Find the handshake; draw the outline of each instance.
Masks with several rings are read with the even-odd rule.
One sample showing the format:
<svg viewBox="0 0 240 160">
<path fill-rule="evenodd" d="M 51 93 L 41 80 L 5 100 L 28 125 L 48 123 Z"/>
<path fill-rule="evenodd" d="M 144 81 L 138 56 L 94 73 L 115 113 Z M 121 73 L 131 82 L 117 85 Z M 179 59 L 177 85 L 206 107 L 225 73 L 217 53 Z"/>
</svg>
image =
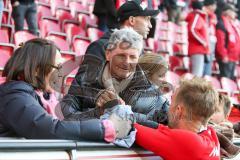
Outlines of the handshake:
<svg viewBox="0 0 240 160">
<path fill-rule="evenodd" d="M 130 106 L 126 105 L 117 105 L 112 108 L 106 109 L 104 113 L 100 118 L 102 120 L 104 128 L 105 128 L 105 141 L 110 142 L 112 142 L 117 139 L 122 139 L 127 137 L 133 129 L 133 125 L 135 121 L 134 115 L 132 111 Z"/>
</svg>

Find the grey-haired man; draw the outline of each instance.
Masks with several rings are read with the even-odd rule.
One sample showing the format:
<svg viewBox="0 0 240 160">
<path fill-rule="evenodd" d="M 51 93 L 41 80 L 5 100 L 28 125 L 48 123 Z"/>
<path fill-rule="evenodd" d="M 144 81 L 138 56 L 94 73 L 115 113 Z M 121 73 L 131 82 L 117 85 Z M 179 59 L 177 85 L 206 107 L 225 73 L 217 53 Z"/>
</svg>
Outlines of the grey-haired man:
<svg viewBox="0 0 240 160">
<path fill-rule="evenodd" d="M 61 104 L 63 114 L 66 119 L 81 119 L 98 118 L 102 113 L 106 105 L 114 106 L 114 104 L 126 104 L 131 106 L 138 123 L 144 124 L 155 128 L 160 123 L 167 123 L 167 113 L 169 104 L 167 100 L 161 96 L 161 93 L 155 89 L 146 77 L 141 69 L 137 64 L 140 55 L 143 47 L 143 37 L 131 28 L 124 28 L 119 30 L 115 30 L 111 35 L 106 51 L 106 63 L 103 63 L 99 57 L 92 55 L 85 56 L 85 60 L 81 66 L 69 90 L 68 95 L 65 96 Z M 91 108 L 97 108 L 95 112 L 81 113 Z"/>
</svg>

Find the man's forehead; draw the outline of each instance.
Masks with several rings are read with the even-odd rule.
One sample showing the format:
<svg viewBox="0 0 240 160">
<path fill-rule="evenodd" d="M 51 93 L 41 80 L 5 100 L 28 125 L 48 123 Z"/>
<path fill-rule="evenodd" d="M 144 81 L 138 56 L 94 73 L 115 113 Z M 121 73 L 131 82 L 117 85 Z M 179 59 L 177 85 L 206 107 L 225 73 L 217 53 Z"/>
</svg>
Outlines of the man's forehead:
<svg viewBox="0 0 240 160">
<path fill-rule="evenodd" d="M 140 51 L 138 49 L 134 48 L 122 49 L 118 47 L 116 49 L 112 50 L 110 54 L 112 54 L 112 56 L 118 55 L 122 54 L 120 55 L 134 55 L 139 57 L 140 55 Z"/>
</svg>

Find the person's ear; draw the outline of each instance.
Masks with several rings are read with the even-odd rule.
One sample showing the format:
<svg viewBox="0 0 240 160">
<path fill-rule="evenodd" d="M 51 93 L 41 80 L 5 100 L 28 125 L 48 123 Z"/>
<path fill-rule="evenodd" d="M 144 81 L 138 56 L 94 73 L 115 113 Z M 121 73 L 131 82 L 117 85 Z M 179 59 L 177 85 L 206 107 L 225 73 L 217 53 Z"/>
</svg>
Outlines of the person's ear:
<svg viewBox="0 0 240 160">
<path fill-rule="evenodd" d="M 186 113 L 186 111 L 183 105 L 182 104 L 178 104 L 176 107 L 176 112 L 180 119 L 184 118 L 183 117 Z"/>
<path fill-rule="evenodd" d="M 130 16 L 129 18 L 129 22 L 131 26 L 134 26 L 135 22 L 135 17 L 134 16 Z"/>
<path fill-rule="evenodd" d="M 106 57 L 106 61 L 110 61 L 111 55 L 109 54 L 111 54 L 109 50 L 106 50 L 106 54 L 105 55 Z"/>
</svg>

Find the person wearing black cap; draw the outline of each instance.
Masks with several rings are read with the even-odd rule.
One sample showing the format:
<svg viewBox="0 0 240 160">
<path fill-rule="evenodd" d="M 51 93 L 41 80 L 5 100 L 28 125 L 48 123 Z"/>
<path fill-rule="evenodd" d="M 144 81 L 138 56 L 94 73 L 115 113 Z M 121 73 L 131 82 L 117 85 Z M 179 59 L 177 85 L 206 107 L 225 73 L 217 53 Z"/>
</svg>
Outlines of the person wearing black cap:
<svg viewBox="0 0 240 160">
<path fill-rule="evenodd" d="M 222 14 L 218 21 L 216 33 L 217 40 L 216 49 L 216 58 L 218 62 L 220 71 L 220 77 L 227 77 L 233 79 L 234 79 L 234 74 L 236 62 L 239 60 L 240 46 L 239 48 L 240 38 L 240 34 L 237 27 L 234 23 L 234 22 L 236 18 L 236 12 L 237 10 L 232 6 L 228 4 L 225 4 L 222 9 Z"/>
<path fill-rule="evenodd" d="M 128 1 L 125 3 L 118 9 L 117 14 L 117 19 L 120 28 L 128 27 L 132 28 L 145 38 L 146 38 L 152 26 L 150 22 L 151 17 L 156 16 L 159 12 L 159 10 L 156 10 L 148 9 L 146 3 L 144 3 L 140 0 L 131 0 L 133 1 Z M 100 39 L 90 44 L 85 54 L 87 55 L 89 54 L 94 55 L 100 58 L 104 61 L 106 60 L 105 55 L 105 48 L 112 32 L 113 31 L 109 31 L 104 34 Z"/>
<path fill-rule="evenodd" d="M 203 10 L 207 13 L 208 19 L 207 21 L 209 30 L 208 29 L 209 45 L 210 54 L 206 56 L 205 57 L 204 71 L 203 75 L 210 75 L 211 77 L 212 71 L 212 63 L 215 55 L 216 37 L 216 30 L 217 18 L 215 14 L 216 6 L 216 0 L 205 0 L 204 3 Z"/>
</svg>

